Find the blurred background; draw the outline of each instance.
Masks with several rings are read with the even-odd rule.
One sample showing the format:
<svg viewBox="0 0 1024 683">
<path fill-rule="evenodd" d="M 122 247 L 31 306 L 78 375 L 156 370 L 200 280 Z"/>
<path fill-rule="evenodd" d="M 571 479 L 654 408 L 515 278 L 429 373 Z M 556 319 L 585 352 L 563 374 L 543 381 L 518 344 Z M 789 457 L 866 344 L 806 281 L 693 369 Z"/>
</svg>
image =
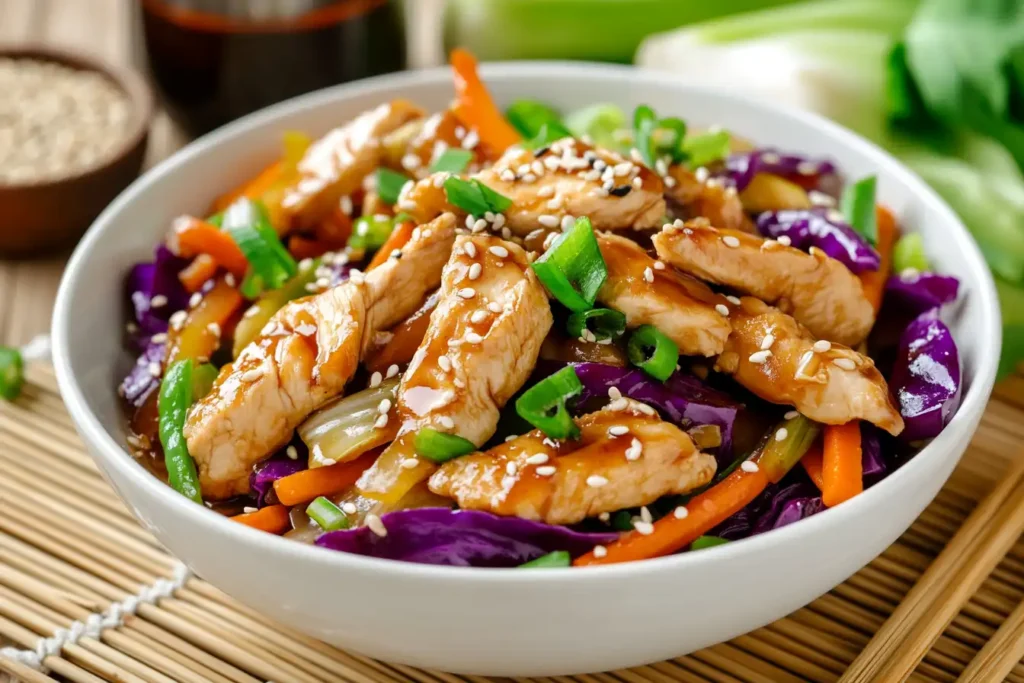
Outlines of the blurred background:
<svg viewBox="0 0 1024 683">
<path fill-rule="evenodd" d="M 53 295 L 70 248 L 95 214 L 143 168 L 172 153 L 191 138 L 268 104 L 322 87 L 382 73 L 443 63 L 450 47 L 466 46 L 482 60 L 559 59 L 611 61 L 670 71 L 684 81 L 720 86 L 823 113 L 892 151 L 935 188 L 954 207 L 975 236 L 998 280 L 1004 315 L 1004 373 L 1024 354 L 1024 0 L 398 0 L 0 0 L 0 260 L 0 344 L 19 344 L 47 327 Z M 82 75 L 101 71 L 119 87 L 113 93 Z"/>
</svg>

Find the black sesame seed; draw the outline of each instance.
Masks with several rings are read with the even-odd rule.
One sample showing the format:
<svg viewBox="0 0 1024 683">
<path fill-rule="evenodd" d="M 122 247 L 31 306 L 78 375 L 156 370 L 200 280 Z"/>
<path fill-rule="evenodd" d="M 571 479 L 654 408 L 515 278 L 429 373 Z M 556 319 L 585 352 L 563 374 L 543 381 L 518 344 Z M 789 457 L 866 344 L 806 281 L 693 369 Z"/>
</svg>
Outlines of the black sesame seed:
<svg viewBox="0 0 1024 683">
<path fill-rule="evenodd" d="M 629 194 L 632 189 L 632 186 L 627 184 L 627 185 L 618 186 L 610 190 L 609 193 L 617 197 L 623 197 Z"/>
<path fill-rule="evenodd" d="M 550 146 L 546 146 L 539 149 L 534 152 L 534 156 L 537 158 L 541 158 L 551 150 Z"/>
<path fill-rule="evenodd" d="M 390 253 L 390 258 L 396 259 L 396 260 L 401 258 L 402 256 L 402 251 L 399 249 L 395 249 Z"/>
</svg>

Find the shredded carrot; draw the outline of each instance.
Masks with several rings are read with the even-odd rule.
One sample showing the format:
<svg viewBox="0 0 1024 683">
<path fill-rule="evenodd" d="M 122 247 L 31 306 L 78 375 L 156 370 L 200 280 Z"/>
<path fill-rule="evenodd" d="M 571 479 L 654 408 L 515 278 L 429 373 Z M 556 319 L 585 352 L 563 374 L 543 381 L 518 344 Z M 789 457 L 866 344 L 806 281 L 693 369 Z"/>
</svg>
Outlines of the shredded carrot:
<svg viewBox="0 0 1024 683">
<path fill-rule="evenodd" d="M 450 61 L 454 72 L 457 101 L 454 107 L 454 113 L 465 126 L 476 131 L 482 143 L 491 151 L 499 155 L 511 146 L 521 141 L 521 136 L 506 120 L 494 102 L 477 72 L 477 62 L 474 56 L 464 49 L 458 48 L 451 52 Z"/>
<path fill-rule="evenodd" d="M 801 462 L 808 476 L 819 490 L 823 490 L 823 483 L 822 472 L 823 464 L 822 460 L 823 456 L 821 447 L 816 442 L 804 455 Z"/>
<path fill-rule="evenodd" d="M 390 330 L 392 337 L 383 347 L 371 354 L 366 362 L 368 371 L 373 372 L 378 371 L 383 373 L 392 365 L 404 365 L 410 362 L 425 336 L 430 320 L 431 314 L 436 307 L 438 299 L 433 295 L 423 306 L 408 318 L 398 325 Z"/>
<path fill-rule="evenodd" d="M 192 262 L 181 271 L 178 276 L 185 289 L 190 293 L 194 293 L 201 290 L 204 284 L 216 275 L 218 268 L 217 262 L 209 255 L 201 253 L 194 258 Z"/>
<path fill-rule="evenodd" d="M 822 467 L 822 499 L 826 506 L 833 507 L 863 492 L 861 432 L 859 422 L 855 420 L 842 425 L 826 425 L 824 432 Z"/>
<path fill-rule="evenodd" d="M 253 528 L 275 534 L 281 534 L 288 530 L 291 526 L 289 510 L 285 505 L 271 505 L 254 512 L 237 515 L 230 518 L 232 520 Z"/>
<path fill-rule="evenodd" d="M 738 468 L 719 483 L 691 500 L 684 506 L 688 514 L 680 519 L 675 513 L 670 513 L 655 522 L 653 531 L 645 536 L 636 530 L 627 533 L 606 547 L 606 554 L 599 558 L 592 551 L 574 560 L 574 566 L 600 565 L 639 560 L 662 556 L 680 550 L 746 506 L 764 490 L 768 483 L 768 478 L 761 469 L 751 472 Z"/>
<path fill-rule="evenodd" d="M 354 484 L 359 478 L 363 471 L 371 465 L 380 453 L 379 448 L 362 455 L 357 459 L 328 466 L 304 470 L 274 481 L 274 490 L 279 501 L 285 505 L 294 505 L 309 502 L 321 495 L 327 495 L 338 492 Z"/>
<path fill-rule="evenodd" d="M 894 216 L 886 207 L 876 206 L 877 240 L 876 249 L 882 259 L 878 271 L 866 271 L 860 274 L 864 294 L 872 304 L 877 314 L 881 306 L 886 282 L 890 274 L 892 263 L 893 248 L 898 237 L 898 230 Z"/>
<path fill-rule="evenodd" d="M 216 226 L 191 216 L 182 216 L 175 220 L 173 228 L 177 242 L 179 255 L 187 258 L 206 253 L 237 278 L 243 278 L 248 267 L 248 261 L 241 250 L 228 233 L 221 230 Z"/>
<path fill-rule="evenodd" d="M 222 195 L 215 200 L 212 207 L 212 213 L 218 213 L 224 210 L 240 198 L 258 199 L 274 186 L 281 176 L 283 165 L 281 161 L 276 161 L 264 168 L 259 174 L 240 186 Z"/>
<path fill-rule="evenodd" d="M 388 238 L 378 251 L 374 255 L 367 267 L 367 271 L 385 263 L 394 251 L 402 249 L 409 241 L 415 226 L 411 221 L 406 221 L 395 226 Z"/>
</svg>

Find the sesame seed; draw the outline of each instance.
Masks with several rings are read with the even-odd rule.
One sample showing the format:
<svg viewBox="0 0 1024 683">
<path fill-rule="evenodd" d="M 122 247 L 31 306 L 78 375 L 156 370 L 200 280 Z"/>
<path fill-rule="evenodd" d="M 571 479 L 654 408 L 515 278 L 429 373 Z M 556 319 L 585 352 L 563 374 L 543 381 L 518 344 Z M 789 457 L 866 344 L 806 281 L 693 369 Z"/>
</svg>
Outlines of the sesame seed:
<svg viewBox="0 0 1024 683">
<path fill-rule="evenodd" d="M 661 261 L 659 260 L 654 262 L 653 267 L 656 270 L 666 270 L 666 265 Z"/>
<path fill-rule="evenodd" d="M 189 307 L 193 308 L 199 305 L 202 301 L 203 297 L 201 292 L 195 292 L 190 298 L 188 302 Z"/>
<path fill-rule="evenodd" d="M 668 171 L 668 167 L 667 163 L 664 158 L 658 158 L 655 162 L 655 169 L 658 174 L 662 176 L 666 175 Z"/>
<path fill-rule="evenodd" d="M 740 242 L 738 238 L 732 235 L 727 235 L 722 237 L 722 240 L 725 245 L 734 248 L 740 247 Z"/>
<path fill-rule="evenodd" d="M 780 427 L 777 431 L 775 435 L 775 441 L 781 442 L 785 440 L 788 436 L 788 430 L 784 427 Z"/>
<path fill-rule="evenodd" d="M 673 516 L 677 519 L 685 519 L 688 515 L 688 509 L 684 506 L 677 506 L 673 512 Z"/>
<path fill-rule="evenodd" d="M 608 479 L 600 475 L 591 475 L 585 480 L 588 486 L 596 488 L 604 486 L 608 483 Z"/>
<path fill-rule="evenodd" d="M 704 184 L 708 179 L 710 174 L 709 170 L 705 167 L 699 167 L 695 172 L 695 177 L 698 182 Z"/>
<path fill-rule="evenodd" d="M 487 304 L 487 309 L 494 313 L 501 313 L 503 309 L 502 310 L 502 306 L 499 302 L 493 301 Z"/>
<path fill-rule="evenodd" d="M 351 216 L 353 211 L 353 203 L 351 197 L 347 195 L 340 197 L 339 206 L 343 214 L 347 216 Z"/>
<path fill-rule="evenodd" d="M 244 382 L 249 382 L 258 380 L 263 377 L 263 372 L 258 368 L 254 368 L 256 369 L 251 369 L 240 374 L 239 379 Z"/>
<path fill-rule="evenodd" d="M 215 322 L 210 322 L 206 328 L 208 332 L 217 337 L 221 337 L 221 328 L 219 324 Z"/>
<path fill-rule="evenodd" d="M 479 344 L 483 342 L 483 338 L 480 334 L 473 332 L 467 332 L 465 336 L 466 342 L 470 344 Z"/>
<path fill-rule="evenodd" d="M 391 378 L 395 377 L 399 371 L 399 366 L 396 364 L 391 364 L 387 369 L 386 373 L 386 377 Z"/>
<path fill-rule="evenodd" d="M 610 399 L 615 400 L 622 398 L 621 390 L 614 386 L 609 387 L 607 392 Z"/>
<path fill-rule="evenodd" d="M 251 506 L 244 506 L 243 509 L 243 513 L 246 514 L 257 512 L 258 508 Z"/>
<path fill-rule="evenodd" d="M 462 140 L 465 136 L 466 132 L 465 128 L 461 126 L 457 126 L 454 131 L 455 136 L 458 140 Z"/>
<path fill-rule="evenodd" d="M 506 248 L 501 246 L 496 245 L 492 246 L 488 250 L 489 252 L 499 258 L 503 259 L 509 257 L 509 253 Z"/>
<path fill-rule="evenodd" d="M 848 358 L 836 358 L 831 362 L 835 365 L 843 369 L 848 370 L 853 370 L 857 367 L 854 361 Z"/>
<path fill-rule="evenodd" d="M 525 183 L 532 183 L 537 181 L 537 177 L 534 173 L 530 172 L 525 174 L 521 177 L 521 181 Z"/>
<path fill-rule="evenodd" d="M 163 295 L 155 295 L 150 300 L 150 308 L 158 308 L 167 305 L 168 301 L 167 297 Z"/>
<path fill-rule="evenodd" d="M 560 225 L 560 219 L 556 216 L 545 214 L 539 216 L 537 220 L 542 225 L 546 227 L 552 228 L 556 227 Z"/>
<path fill-rule="evenodd" d="M 415 170 L 422 166 L 422 160 L 416 154 L 408 153 L 401 158 L 401 165 L 408 170 Z"/>
<path fill-rule="evenodd" d="M 797 166 L 797 172 L 802 175 L 813 175 L 817 173 L 819 169 L 818 165 L 812 162 L 808 162 L 800 162 Z"/>
<path fill-rule="evenodd" d="M 750 460 L 745 460 L 740 466 L 743 471 L 749 473 L 756 473 L 759 469 L 758 465 L 754 462 Z"/>
<path fill-rule="evenodd" d="M 654 528 L 652 523 L 640 521 L 636 521 L 633 526 L 636 532 L 642 535 L 648 535 L 653 534 Z"/>
<path fill-rule="evenodd" d="M 812 348 L 813 352 L 822 353 L 828 352 L 831 348 L 831 343 L 827 340 L 818 340 L 813 344 Z"/>
<path fill-rule="evenodd" d="M 479 142 L 479 135 L 475 130 L 471 130 L 466 134 L 461 143 L 462 148 L 470 150 L 474 149 Z"/>
<path fill-rule="evenodd" d="M 497 214 L 492 222 L 495 230 L 501 229 L 505 225 L 506 217 L 502 214 Z M 503 236 L 510 234 L 510 233 L 507 229 L 503 229 L 502 232 Z"/>
<path fill-rule="evenodd" d="M 626 460 L 632 462 L 638 460 L 642 454 L 642 444 L 637 438 L 633 438 L 629 447 L 625 452 Z"/>
<path fill-rule="evenodd" d="M 653 517 L 647 506 L 642 506 L 640 510 L 640 517 L 642 521 L 649 524 L 653 522 Z"/>
<path fill-rule="evenodd" d="M 298 457 L 298 453 L 297 448 L 293 445 L 289 445 L 286 449 L 286 454 L 289 459 L 296 460 Z"/>
<path fill-rule="evenodd" d="M 365 522 L 366 526 L 375 534 L 380 537 L 385 537 L 387 534 L 387 530 L 381 519 L 376 514 L 370 513 L 366 515 Z"/>
<path fill-rule="evenodd" d="M 656 416 L 656 411 L 652 407 L 644 403 L 634 402 L 634 408 L 638 411 L 649 416 Z M 680 368 L 677 364 L 677 370 Z"/>
<path fill-rule="evenodd" d="M 151 339 L 152 342 L 157 344 L 162 343 L 167 341 L 168 335 L 165 333 L 157 333 L 152 336 Z"/>
<path fill-rule="evenodd" d="M 381 414 L 374 423 L 374 427 L 377 429 L 382 429 L 386 427 L 388 423 L 389 419 L 387 414 Z"/>
<path fill-rule="evenodd" d="M 769 350 L 774 343 L 775 339 L 774 335 L 768 333 L 763 339 L 760 346 L 761 350 Z"/>
<path fill-rule="evenodd" d="M 642 189 L 643 182 L 641 177 L 637 176 L 632 179 L 631 184 L 633 188 L 638 190 Z"/>
<path fill-rule="evenodd" d="M 654 280 L 654 274 L 652 268 L 646 267 L 643 272 L 643 276 L 644 280 L 651 284 Z"/>
<path fill-rule="evenodd" d="M 607 548 L 602 545 L 598 545 L 593 548 L 593 553 L 595 558 L 604 558 L 607 554 Z"/>
<path fill-rule="evenodd" d="M 464 223 L 467 229 L 472 229 L 473 226 L 476 220 L 475 216 L 470 214 L 466 216 Z"/>
<path fill-rule="evenodd" d="M 795 410 L 789 410 L 784 415 L 784 419 L 791 420 L 796 418 L 801 414 Z"/>
<path fill-rule="evenodd" d="M 541 466 L 535 469 L 536 474 L 540 476 L 552 476 L 557 472 L 556 467 L 549 465 Z"/>
<path fill-rule="evenodd" d="M 449 416 L 442 416 L 438 418 L 438 422 L 446 429 L 453 429 L 455 425 L 453 418 Z"/>
<path fill-rule="evenodd" d="M 548 454 L 544 453 L 537 453 L 526 458 L 525 462 L 530 465 L 542 465 L 548 462 L 549 458 Z"/>
<path fill-rule="evenodd" d="M 606 511 L 599 514 L 598 517 L 599 520 L 606 523 L 610 521 L 610 513 Z"/>
<path fill-rule="evenodd" d="M 560 226 L 561 230 L 566 231 L 570 229 L 574 224 L 576 220 L 574 216 L 570 215 L 566 215 L 561 218 Z"/>
<path fill-rule="evenodd" d="M 609 435 L 615 437 L 624 435 L 629 433 L 629 429 L 628 426 L 622 425 L 613 425 L 607 429 Z"/>
<path fill-rule="evenodd" d="M 475 233 L 479 233 L 484 231 L 487 227 L 487 222 L 482 218 L 475 221 L 471 229 Z"/>
<path fill-rule="evenodd" d="M 777 242 L 785 246 L 791 246 L 792 242 L 790 237 L 785 235 L 781 235 L 777 238 Z"/>
<path fill-rule="evenodd" d="M 556 197 L 549 200 L 546 204 L 546 208 L 550 210 L 558 210 L 562 208 L 563 203 L 563 199 L 560 197 Z"/>
<path fill-rule="evenodd" d="M 515 173 L 510 169 L 503 169 L 499 175 L 500 179 L 506 182 L 513 182 L 515 179 Z"/>
<path fill-rule="evenodd" d="M 325 277 L 320 277 L 315 282 L 317 288 L 322 289 L 327 289 L 330 285 L 330 280 Z"/>
<path fill-rule="evenodd" d="M 470 280 L 475 280 L 479 278 L 482 271 L 482 267 L 480 263 L 473 263 L 470 267 L 468 271 L 468 276 Z"/>
<path fill-rule="evenodd" d="M 161 365 L 156 362 L 150 362 L 147 367 L 149 374 L 154 377 L 160 377 L 162 372 Z"/>
<path fill-rule="evenodd" d="M 354 503 L 350 502 L 346 502 L 341 505 L 342 511 L 347 514 L 352 515 L 358 513 L 358 508 Z"/>
<path fill-rule="evenodd" d="M 723 316 L 728 316 L 730 312 L 727 306 L 723 304 L 717 304 L 715 307 L 716 312 L 717 312 Z"/>
<path fill-rule="evenodd" d="M 550 198 L 555 194 L 555 190 L 554 186 L 546 186 L 537 191 L 537 197 L 542 198 Z"/>
<path fill-rule="evenodd" d="M 349 280 L 353 283 L 357 285 L 362 285 L 365 281 L 365 276 L 363 272 L 358 269 L 352 269 L 349 274 Z"/>
<path fill-rule="evenodd" d="M 728 301 L 734 305 L 740 305 L 741 302 L 739 298 L 733 295 L 727 295 L 726 298 Z"/>
<path fill-rule="evenodd" d="M 375 371 L 371 376 L 369 383 L 370 388 L 375 388 L 381 384 L 383 377 L 379 371 Z"/>
<path fill-rule="evenodd" d="M 472 313 L 470 317 L 470 322 L 475 324 L 479 324 L 485 321 L 488 317 L 487 312 L 481 310 L 477 310 Z"/>
<path fill-rule="evenodd" d="M 387 414 L 391 407 L 391 400 L 387 398 L 383 398 L 379 403 L 377 409 L 380 414 Z"/>
<path fill-rule="evenodd" d="M 515 462 L 509 461 L 506 465 L 506 474 L 509 476 L 513 476 L 518 472 L 518 468 Z"/>
<path fill-rule="evenodd" d="M 467 241 L 464 245 L 464 249 L 466 254 L 471 258 L 475 258 L 477 254 L 476 246 L 473 242 Z M 466 227 L 471 227 L 470 225 Z"/>
<path fill-rule="evenodd" d="M 178 330 L 183 326 L 187 318 L 187 313 L 184 311 L 178 311 L 170 316 L 169 321 L 172 328 Z M 260 311 L 254 307 L 248 310 L 258 312 Z M 251 317 L 248 311 L 244 317 Z M 255 313 L 251 314 L 255 316 Z"/>
<path fill-rule="evenodd" d="M 539 176 L 543 176 L 545 172 L 545 168 L 543 164 L 540 160 L 536 160 L 531 163 L 530 167 L 533 173 Z"/>
<path fill-rule="evenodd" d="M 628 408 L 629 402 L 624 398 L 619 398 L 611 401 L 605 408 L 612 411 L 622 411 Z"/>
<path fill-rule="evenodd" d="M 664 184 L 668 188 L 673 188 L 677 183 L 676 179 L 670 175 L 666 175 L 663 179 Z M 726 191 L 732 190 L 735 191 L 735 189 L 730 187 Z"/>
<path fill-rule="evenodd" d="M 764 364 L 773 353 L 769 350 L 761 350 L 750 355 L 748 360 L 753 363 L 758 364 Z"/>
<path fill-rule="evenodd" d="M 832 222 L 840 223 L 845 222 L 845 217 L 842 213 L 837 210 L 829 210 L 826 214 L 827 219 Z"/>
<path fill-rule="evenodd" d="M 457 295 L 464 299 L 472 299 L 476 294 L 476 290 L 472 288 L 469 287 L 458 290 Z"/>
<path fill-rule="evenodd" d="M 452 367 L 451 361 L 447 355 L 438 357 L 438 364 L 441 369 L 445 372 L 449 372 Z"/>
</svg>

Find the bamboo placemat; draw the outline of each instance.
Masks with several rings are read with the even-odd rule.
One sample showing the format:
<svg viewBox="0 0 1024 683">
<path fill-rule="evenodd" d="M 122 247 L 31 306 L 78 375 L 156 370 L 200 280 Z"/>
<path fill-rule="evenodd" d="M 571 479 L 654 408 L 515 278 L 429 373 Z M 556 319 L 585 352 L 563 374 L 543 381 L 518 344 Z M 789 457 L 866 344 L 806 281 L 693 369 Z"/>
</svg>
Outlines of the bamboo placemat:
<svg viewBox="0 0 1024 683">
<path fill-rule="evenodd" d="M 386 664 L 333 648 L 277 624 L 243 606 L 200 579 L 182 573 L 182 567 L 131 517 L 86 455 L 64 409 L 49 365 L 31 365 L 24 394 L 15 404 L 0 403 L 0 645 L 29 650 L 58 629 L 78 629 L 75 644 L 44 658 L 48 676 L 0 656 L 0 669 L 28 681 L 152 681 L 278 681 L 412 681 L 454 683 L 487 680 Z M 982 498 L 993 488 L 1024 440 L 1024 377 L 1016 376 L 999 386 L 968 453 L 942 492 L 901 539 L 845 583 L 808 606 L 758 631 L 678 659 L 622 671 L 547 680 L 584 683 L 704 681 L 761 683 L 838 680 Z M 1024 597 L 1024 543 L 1017 543 L 946 629 L 909 678 L 914 681 L 955 681 L 1002 624 L 1010 639 L 998 639 L 972 667 L 970 680 L 988 681 L 986 663 L 1008 652 L 1019 658 L 1024 609 L 1017 607 Z M 1018 662 L 1004 680 L 1024 683 L 1024 665 Z"/>
</svg>

